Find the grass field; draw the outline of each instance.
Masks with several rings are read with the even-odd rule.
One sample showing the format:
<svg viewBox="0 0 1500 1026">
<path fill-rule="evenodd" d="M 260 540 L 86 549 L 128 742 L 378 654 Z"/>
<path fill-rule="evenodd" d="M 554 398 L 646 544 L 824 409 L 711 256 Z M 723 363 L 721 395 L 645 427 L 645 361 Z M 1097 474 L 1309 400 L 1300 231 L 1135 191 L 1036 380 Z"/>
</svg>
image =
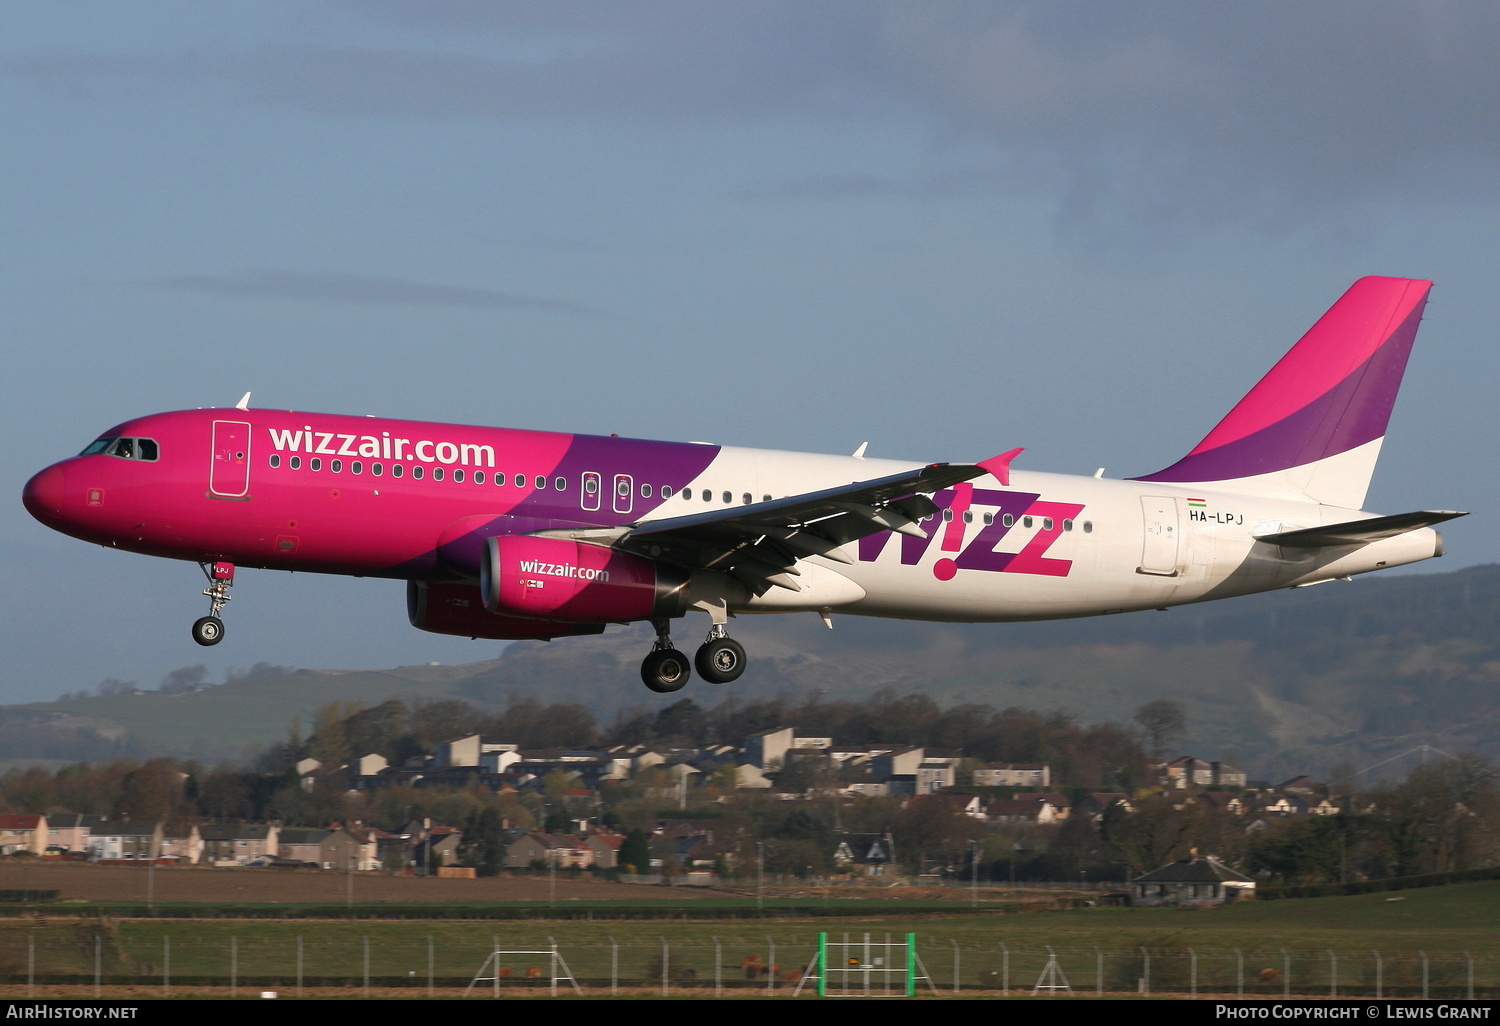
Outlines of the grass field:
<svg viewBox="0 0 1500 1026">
<path fill-rule="evenodd" d="M 1500 882 L 1483 882 L 1376 895 L 1260 902 L 1205 910 L 1101 908 L 1009 914 L 850 915 L 828 920 L 534 920 L 519 922 L 334 920 L 122 920 L 64 917 L 55 906 L 44 920 L 0 920 L 0 995 L 24 994 L 28 970 L 45 987 L 92 993 L 96 962 L 105 988 L 132 986 L 147 994 L 210 987 L 227 996 L 232 985 L 245 997 L 266 987 L 291 994 L 300 968 L 305 987 L 363 993 L 367 978 L 374 994 L 426 996 L 430 972 L 435 993 L 458 996 L 498 944 L 503 955 L 507 994 L 546 992 L 521 990 L 529 966 L 544 970 L 554 941 L 575 978 L 598 993 L 613 986 L 646 993 L 708 994 L 717 983 L 742 996 L 772 993 L 765 973 L 746 979 L 745 962 L 779 967 L 775 993 L 784 994 L 814 954 L 818 932 L 880 939 L 914 932 L 927 977 L 943 993 L 1012 990 L 1030 991 L 1052 951 L 1075 991 L 1214 993 L 1348 995 L 1420 996 L 1424 984 L 1433 996 L 1463 997 L 1472 983 L 1476 996 L 1500 996 Z"/>
</svg>

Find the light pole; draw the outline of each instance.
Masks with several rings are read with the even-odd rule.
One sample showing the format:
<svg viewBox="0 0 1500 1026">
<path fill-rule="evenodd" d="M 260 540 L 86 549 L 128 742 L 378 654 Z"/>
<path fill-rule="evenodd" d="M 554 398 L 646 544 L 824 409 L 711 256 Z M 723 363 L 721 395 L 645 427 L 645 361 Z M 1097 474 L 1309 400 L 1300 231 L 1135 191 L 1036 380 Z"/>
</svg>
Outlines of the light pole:
<svg viewBox="0 0 1500 1026">
<path fill-rule="evenodd" d="M 763 908 L 764 855 L 764 842 L 757 841 L 758 857 L 757 890 L 757 911 L 760 912 Z"/>
<path fill-rule="evenodd" d="M 979 843 L 978 839 L 971 839 L 971 908 L 977 908 L 978 899 L 977 886 L 977 879 L 979 848 Z"/>
</svg>

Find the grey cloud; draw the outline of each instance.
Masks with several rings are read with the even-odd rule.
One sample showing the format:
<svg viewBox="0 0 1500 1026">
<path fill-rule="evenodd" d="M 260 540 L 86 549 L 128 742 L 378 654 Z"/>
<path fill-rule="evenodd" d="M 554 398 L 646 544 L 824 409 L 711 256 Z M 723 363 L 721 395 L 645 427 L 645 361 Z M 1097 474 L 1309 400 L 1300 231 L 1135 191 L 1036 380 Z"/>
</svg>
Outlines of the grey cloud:
<svg viewBox="0 0 1500 1026">
<path fill-rule="evenodd" d="M 1063 231 L 1137 231 L 1155 235 L 1216 224 L 1247 224 L 1278 231 L 1376 195 L 1494 200 L 1500 191 L 1500 76 L 1492 71 L 1500 43 L 1500 7 L 1484 0 L 1403 0 L 1235 5 L 1169 2 L 1037 4 L 967 0 L 856 2 L 536 3 L 460 0 L 418 5 L 378 0 L 327 6 L 334 16 L 401 29 L 401 47 L 345 47 L 299 43 L 141 55 L 49 53 L 13 57 L 8 73 L 66 85 L 101 82 L 215 89 L 233 99 L 336 116 L 499 119 L 562 118 L 668 122 L 875 118 L 925 128 L 933 139 L 981 140 L 995 156 L 993 188 L 1044 196 Z M 930 180 L 896 181 L 851 168 L 848 173 L 745 190 L 740 199 L 943 196 Z"/>
<path fill-rule="evenodd" d="M 322 302 L 418 305 L 529 310 L 599 317 L 602 310 L 574 303 L 523 296 L 486 289 L 429 284 L 394 277 L 333 272 L 301 272 L 266 269 L 249 269 L 229 274 L 164 276 L 139 283 L 150 287 L 244 298 L 288 299 Z"/>
</svg>

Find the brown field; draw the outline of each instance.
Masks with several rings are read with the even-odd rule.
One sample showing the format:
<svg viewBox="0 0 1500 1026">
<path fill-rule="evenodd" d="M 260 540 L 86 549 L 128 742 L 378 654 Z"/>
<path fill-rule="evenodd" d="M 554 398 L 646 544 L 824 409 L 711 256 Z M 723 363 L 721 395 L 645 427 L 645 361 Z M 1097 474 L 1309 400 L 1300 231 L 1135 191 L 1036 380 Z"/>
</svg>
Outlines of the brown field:
<svg viewBox="0 0 1500 1026">
<path fill-rule="evenodd" d="M 146 903 L 149 885 L 154 888 L 154 902 L 289 903 L 343 904 L 349 897 L 349 874 L 309 870 L 182 867 L 158 867 L 152 875 L 145 866 L 100 866 L 83 863 L 5 860 L 0 865 L 0 889 L 58 891 L 60 901 Z M 451 904 L 478 902 L 547 901 L 551 895 L 547 876 L 504 876 L 468 880 L 407 877 L 375 873 L 353 873 L 354 903 Z M 555 884 L 558 901 L 688 902 L 719 895 L 705 888 L 673 888 L 614 883 L 585 879 L 574 880 L 560 873 Z"/>
</svg>

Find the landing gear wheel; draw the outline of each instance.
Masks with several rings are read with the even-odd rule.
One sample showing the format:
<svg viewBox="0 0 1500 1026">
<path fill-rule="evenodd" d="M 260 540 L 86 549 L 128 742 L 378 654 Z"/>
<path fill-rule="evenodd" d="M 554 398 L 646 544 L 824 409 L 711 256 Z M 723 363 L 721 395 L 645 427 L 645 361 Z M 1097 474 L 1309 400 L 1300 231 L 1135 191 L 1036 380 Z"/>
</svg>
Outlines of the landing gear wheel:
<svg viewBox="0 0 1500 1026">
<path fill-rule="evenodd" d="M 197 620 L 192 626 L 192 636 L 194 641 L 201 646 L 212 646 L 217 644 L 223 639 L 225 627 L 221 619 L 211 616 L 206 616 Z"/>
<path fill-rule="evenodd" d="M 653 650 L 644 660 L 641 669 L 641 675 L 644 685 L 653 692 L 662 693 L 671 693 L 679 690 L 686 685 L 691 676 L 691 670 L 687 657 L 678 650 L 671 648 Z"/>
<path fill-rule="evenodd" d="M 695 657 L 695 664 L 700 676 L 711 683 L 722 684 L 730 683 L 739 678 L 743 672 L 746 664 L 746 652 L 739 643 L 727 637 L 708 640 L 698 650 Z"/>
</svg>

